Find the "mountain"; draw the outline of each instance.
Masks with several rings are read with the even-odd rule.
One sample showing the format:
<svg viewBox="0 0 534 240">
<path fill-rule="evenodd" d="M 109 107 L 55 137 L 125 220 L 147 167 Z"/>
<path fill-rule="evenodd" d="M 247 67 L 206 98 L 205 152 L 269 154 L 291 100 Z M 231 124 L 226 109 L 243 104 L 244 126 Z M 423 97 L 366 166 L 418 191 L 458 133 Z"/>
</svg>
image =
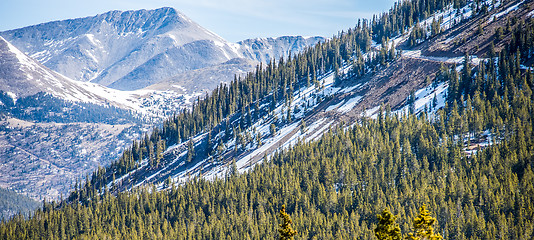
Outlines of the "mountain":
<svg viewBox="0 0 534 240">
<path fill-rule="evenodd" d="M 0 220 L 6 220 L 15 215 L 20 213 L 28 217 L 33 211 L 39 207 L 39 203 L 25 196 L 9 190 L 0 187 Z"/>
<path fill-rule="evenodd" d="M 166 117 L 191 106 L 196 98 L 220 85 L 233 81 L 236 74 L 242 76 L 255 69 L 258 60 L 244 58 L 239 45 L 228 42 L 200 26 L 171 7 L 156 10 L 114 11 L 91 17 L 51 22 L 0 33 L 0 78 L 0 157 L 2 161 L 0 186 L 11 188 L 36 200 L 49 199 L 58 199 L 61 194 L 67 194 L 76 179 L 95 170 L 99 166 L 108 166 L 112 160 L 117 158 L 128 144 Z M 275 47 L 280 49 L 278 57 L 304 49 L 307 45 L 302 43 L 301 39 L 294 37 L 295 44 L 286 43 Z"/>
<path fill-rule="evenodd" d="M 98 84 L 76 81 L 62 75 L 48 68 L 32 58 L 26 55 L 16 48 L 10 43 L 0 36 L 0 58 L 2 61 L 0 65 L 0 91 L 6 93 L 12 98 L 14 102 L 21 98 L 34 96 L 40 93 L 49 94 L 55 98 L 64 101 L 83 103 L 112 107 L 134 111 L 157 117 L 159 109 L 144 105 L 144 102 L 152 96 L 165 94 L 164 92 L 144 91 L 121 91 L 105 87 Z"/>
<path fill-rule="evenodd" d="M 277 67 L 272 66 L 257 70 L 241 80 L 216 90 L 196 105 L 191 112 L 180 114 L 166 121 L 163 128 L 146 137 L 152 141 L 152 146 L 157 146 L 159 139 L 165 142 L 166 150 L 161 149 L 159 163 L 155 164 L 152 159 L 143 159 L 138 156 L 145 156 L 146 140 L 140 141 L 125 155 L 100 176 L 109 187 L 112 182 L 118 192 L 149 183 L 165 189 L 168 181 L 183 183 L 196 176 L 211 179 L 223 178 L 229 171 L 247 172 L 266 159 L 301 142 L 312 142 L 320 138 L 332 128 L 341 124 L 358 122 L 363 117 L 377 118 L 380 107 L 389 106 L 391 112 L 400 116 L 410 113 L 419 114 L 424 112 L 434 118 L 439 110 L 451 104 L 449 83 L 443 80 L 447 75 L 443 71 L 454 66 L 477 66 L 491 55 L 510 46 L 510 41 L 517 39 L 508 29 L 508 35 L 496 37 L 496 30 L 512 23 L 505 17 L 510 13 L 518 14 L 513 23 L 521 29 L 525 21 L 530 21 L 528 8 L 520 3 L 509 2 L 505 4 L 486 5 L 482 8 L 467 4 L 458 9 L 451 5 L 444 6 L 440 11 L 412 26 L 409 31 L 399 32 L 391 37 L 389 43 L 378 44 L 377 40 L 383 38 L 379 30 L 387 29 L 382 24 L 388 16 L 371 26 L 360 25 L 339 36 L 299 53 L 289 62 L 279 62 Z M 173 84 L 172 79 L 158 87 L 165 89 Z M 109 171 L 114 172 L 118 180 L 111 182 Z M 476 23 L 483 22 L 489 18 L 493 19 L 478 27 Z M 421 26 L 428 26 L 429 31 L 417 29 Z M 424 31 L 419 37 L 413 34 L 417 31 Z M 131 162 L 139 162 L 134 168 Z"/>
<path fill-rule="evenodd" d="M 212 66 L 185 72 L 163 80 L 144 89 L 167 91 L 172 91 L 180 93 L 209 92 L 222 83 L 227 84 L 234 80 L 236 76 L 244 76 L 248 73 L 253 71 L 257 67 L 257 62 L 243 58 L 235 58 L 226 62 Z"/>
<path fill-rule="evenodd" d="M 195 96 L 165 91 L 144 90 L 132 92 L 115 90 L 94 83 L 75 81 L 53 71 L 20 51 L 0 36 L 0 165 L 0 186 L 15 190 L 36 200 L 49 199 L 58 199 L 61 194 L 67 194 L 76 179 L 91 172 L 99 166 L 108 164 L 119 156 L 123 149 L 154 123 L 182 108 L 188 107 L 188 99 Z"/>
<path fill-rule="evenodd" d="M 30 219 L 19 217 L 0 223 L 0 236 L 8 239 L 47 238 L 132 239 L 270 239 L 289 235 L 304 239 L 397 238 L 472 239 L 532 239 L 534 235 L 531 220 L 534 215 L 534 132 L 533 75 L 534 23 L 532 1 L 413 1 L 399 1 L 387 12 L 368 20 L 359 20 L 357 26 L 286 59 L 260 67 L 236 81 L 217 87 L 187 110 L 174 115 L 130 145 L 115 162 L 97 170 L 60 202 L 45 203 Z M 78 224 L 66 224 L 65 219 L 75 219 Z"/>
<path fill-rule="evenodd" d="M 68 100 L 90 102 L 103 104 L 108 100 L 100 96 L 96 95 L 93 91 L 89 91 L 85 88 L 80 83 L 67 78 L 49 69 L 38 62 L 27 56 L 0 36 L 0 58 L 2 61 L 0 72 L 0 90 L 10 93 L 15 99 L 32 95 L 42 92 L 46 92 L 58 97 Z"/>
<path fill-rule="evenodd" d="M 156 74 L 161 74 L 165 77 L 175 75 L 156 71 L 162 64 L 171 63 L 174 68 L 169 68 L 174 74 L 190 69 L 197 69 L 211 64 L 223 62 L 235 57 L 239 56 L 234 47 L 218 36 L 203 28 L 172 8 L 162 8 L 157 10 L 122 11 L 113 11 L 91 17 L 51 22 L 4 32 L 0 34 L 30 55 L 52 69 L 80 81 L 90 81 L 107 86 L 115 83 L 115 87 L 121 89 L 136 89 L 141 87 L 135 84 L 131 87 L 127 84 L 120 84 L 120 82 L 135 81 L 142 77 L 146 77 L 143 72 L 151 73 L 147 82 L 162 78 Z M 151 69 L 148 65 L 154 65 Z"/>
<path fill-rule="evenodd" d="M 44 197 L 57 198 L 62 194 L 67 193 L 74 180 L 82 174 L 90 172 L 99 165 L 108 163 L 119 155 L 122 148 L 139 134 L 139 126 L 133 126 L 140 122 L 141 117 L 132 111 L 141 105 L 137 95 L 130 93 L 124 93 L 92 83 L 84 83 L 70 79 L 49 69 L 20 51 L 0 36 L 0 161 L 2 165 L 0 169 L 0 186 L 12 189 L 38 200 Z M 5 212 L 7 217 L 14 212 Z"/>
<path fill-rule="evenodd" d="M 245 58 L 251 59 L 259 62 L 268 63 L 273 59 L 277 61 L 282 57 L 286 57 L 291 53 L 295 54 L 302 51 L 307 47 L 313 46 L 320 42 L 325 41 L 325 38 L 317 36 L 312 37 L 292 36 L 282 36 L 284 37 L 270 38 L 263 38 L 249 39 L 238 42 L 240 52 L 242 53 Z"/>
<path fill-rule="evenodd" d="M 121 90 L 134 90 L 143 88 L 171 77 L 191 71 L 221 64 L 235 58 L 245 58 L 257 61 L 268 61 L 270 57 L 287 56 L 290 50 L 295 53 L 321 40 L 322 38 L 285 37 L 274 39 L 245 41 L 238 44 L 230 43 L 194 22 L 183 14 L 172 8 L 162 8 L 153 10 L 124 11 L 113 11 L 90 17 L 51 22 L 3 32 L 0 35 L 27 54 L 51 69 L 66 76 L 79 81 L 88 81 Z M 213 89 L 216 85 L 209 88 Z"/>
</svg>

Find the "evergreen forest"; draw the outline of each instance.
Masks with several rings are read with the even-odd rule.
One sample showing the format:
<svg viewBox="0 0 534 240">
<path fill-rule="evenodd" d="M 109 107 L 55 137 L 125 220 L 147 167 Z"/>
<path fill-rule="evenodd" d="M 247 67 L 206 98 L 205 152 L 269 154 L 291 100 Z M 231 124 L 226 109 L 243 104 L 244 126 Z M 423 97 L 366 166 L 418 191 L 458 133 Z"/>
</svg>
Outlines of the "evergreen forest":
<svg viewBox="0 0 534 240">
<path fill-rule="evenodd" d="M 346 76 L 340 76 L 340 81 L 350 81 L 377 71 L 398 57 L 395 49 L 385 47 L 366 60 L 360 55 L 369 51 L 371 40 L 380 40 L 386 47 L 389 38 L 416 26 L 420 20 L 450 4 L 459 8 L 467 3 L 461 1 L 438 1 L 416 0 L 397 3 L 389 12 L 375 17 L 370 21 L 360 21 L 357 26 L 299 54 L 267 65 L 228 85 L 222 85 L 212 93 L 196 103 L 192 109 L 177 114 L 144 138 L 134 143 L 119 160 L 107 168 L 101 168 L 83 183 L 78 184 L 68 199 L 57 202 L 45 202 L 30 218 L 20 215 L 0 223 L 0 239 L 279 239 L 282 233 L 296 239 L 377 239 L 381 220 L 396 223 L 395 235 L 417 240 L 420 223 L 429 220 L 432 224 L 432 236 L 441 236 L 445 239 L 534 239 L 534 94 L 534 72 L 522 66 L 524 62 L 530 61 L 534 46 L 534 20 L 522 21 L 506 31 L 512 36 L 511 43 L 501 50 L 491 49 L 486 59 L 475 65 L 467 53 L 461 66 L 443 66 L 430 84 L 448 83 L 446 106 L 437 110 L 397 114 L 387 105 L 381 106 L 376 118 L 361 117 L 358 121 L 336 125 L 317 141 L 301 142 L 286 150 L 279 151 L 246 173 L 240 174 L 234 165 L 224 178 L 211 181 L 198 177 L 180 185 L 170 184 L 167 189 L 158 191 L 155 186 L 146 186 L 127 191 L 107 188 L 109 179 L 135 169 L 144 158 L 156 157 L 168 146 L 190 140 L 196 133 L 213 131 L 213 137 L 220 131 L 249 125 L 262 110 L 259 106 L 262 101 L 273 103 L 291 101 L 291 93 L 301 85 L 318 84 L 318 77 L 349 63 L 356 67 Z"/>
</svg>

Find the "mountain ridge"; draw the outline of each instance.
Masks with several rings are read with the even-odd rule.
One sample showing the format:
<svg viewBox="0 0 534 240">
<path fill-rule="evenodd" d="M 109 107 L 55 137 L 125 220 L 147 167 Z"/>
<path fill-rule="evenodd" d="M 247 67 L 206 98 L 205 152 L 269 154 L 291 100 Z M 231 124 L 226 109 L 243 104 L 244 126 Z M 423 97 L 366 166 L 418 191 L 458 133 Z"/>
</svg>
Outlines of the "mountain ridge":
<svg viewBox="0 0 534 240">
<path fill-rule="evenodd" d="M 225 118 L 216 126 L 198 133 L 173 145 L 164 153 L 165 166 L 160 168 L 149 165 L 142 165 L 124 177 L 118 191 L 127 190 L 143 184 L 150 183 L 163 187 L 168 178 L 175 182 L 186 182 L 192 177 L 199 176 L 209 179 L 222 178 L 232 168 L 231 161 L 235 160 L 237 171 L 245 172 L 266 158 L 301 141 L 312 141 L 328 131 L 329 127 L 348 122 L 356 122 L 362 117 L 376 117 L 382 104 L 387 104 L 398 115 L 411 111 L 416 113 L 427 112 L 433 114 L 440 108 L 444 107 L 448 84 L 437 82 L 431 89 L 428 85 L 432 80 L 439 81 L 441 68 L 447 68 L 456 65 L 465 65 L 468 60 L 473 66 L 487 60 L 488 47 L 478 49 L 476 42 L 482 38 L 472 36 L 481 30 L 477 29 L 476 23 L 485 20 L 487 12 L 479 12 L 476 16 L 470 4 L 457 9 L 450 5 L 437 14 L 447 20 L 438 23 L 434 15 L 420 21 L 429 23 L 434 20 L 435 33 L 426 32 L 420 37 L 423 41 L 412 47 L 408 43 L 417 24 L 409 30 L 394 36 L 390 41 L 372 45 L 369 52 L 364 52 L 363 47 L 351 56 L 342 56 L 340 62 L 347 61 L 336 68 L 321 72 L 316 76 L 293 77 L 290 73 L 285 81 L 307 81 L 307 87 L 290 85 L 278 89 L 283 93 L 272 92 L 262 99 L 257 99 L 246 107 L 244 103 L 248 100 L 241 100 L 242 109 Z M 492 37 L 495 25 L 507 23 L 502 19 L 497 22 L 489 22 L 480 27 L 488 32 L 484 37 L 484 41 L 493 40 L 500 50 L 509 43 L 510 37 L 500 39 Z M 235 85 L 249 84 L 244 92 L 256 87 L 254 82 L 266 77 L 257 72 Z M 448 54 L 438 53 L 434 55 L 420 49 L 429 45 L 435 48 L 450 49 Z M 269 73 L 271 77 L 285 75 L 272 68 L 262 69 Z M 450 50 L 454 46 L 462 46 L 465 50 L 464 54 L 455 53 Z M 454 38 L 461 39 L 456 41 L 442 41 L 442 35 L 451 38 L 451 33 L 455 33 Z M 485 10 L 497 14 L 501 9 L 499 4 Z M 276 102 L 277 95 L 288 93 L 294 95 L 282 97 L 286 101 Z M 333 38 L 329 44 L 336 44 L 343 40 Z M 364 37 L 358 40 L 366 44 L 371 40 Z M 521 7 L 521 17 L 528 15 L 525 9 Z M 417 99 L 412 99 L 411 91 L 417 92 Z M 306 131 L 299 130 L 299 125 L 308 126 Z M 350 38 L 344 38 L 345 44 L 351 43 Z M 193 150 L 195 154 L 191 159 L 188 153 Z M 322 60 L 331 65 L 336 67 L 336 63 Z M 213 93 L 216 97 L 221 95 L 219 90 Z M 480 55 L 469 56 L 469 52 Z M 282 62 L 290 66 L 295 63 Z M 166 123 L 171 126 L 172 119 Z M 274 132 L 269 125 L 274 126 Z"/>
<path fill-rule="evenodd" d="M 202 27 L 174 8 L 165 7 L 152 10 L 111 11 L 89 17 L 57 21 L 1 32 L 0 35 L 29 55 L 53 70 L 78 81 L 89 81 L 121 90 L 134 90 L 143 88 L 173 76 L 189 71 L 214 66 L 235 58 L 247 58 L 251 60 L 268 62 L 273 58 L 285 57 L 291 52 L 297 52 L 324 39 L 320 37 L 308 38 L 278 38 L 264 44 L 272 44 L 262 49 L 253 50 L 243 42 L 239 43 L 230 43 L 211 31 Z M 293 39 L 295 44 L 281 44 L 283 39 Z M 250 44 L 260 40 L 249 40 Z M 174 64 L 167 66 L 168 62 Z"/>
<path fill-rule="evenodd" d="M 90 178 L 76 184 L 70 195 L 60 202 L 44 203 L 31 219 L 17 218 L 0 223 L 0 233 L 12 240 L 44 236 L 64 238 L 259 239 L 275 239 L 281 231 L 277 215 L 286 211 L 293 217 L 292 227 L 298 231 L 298 237 L 307 239 L 364 238 L 380 237 L 383 226 L 395 228 L 396 238 L 405 233 L 421 237 L 422 227 L 434 238 L 457 239 L 531 239 L 534 235 L 530 216 L 534 216 L 534 167 L 533 98 L 534 75 L 531 68 L 533 48 L 534 26 L 533 1 L 400 1 L 371 22 L 361 21 L 356 27 L 287 59 L 256 67 L 255 71 L 217 88 L 196 101 L 191 108 L 178 112 L 125 149 L 121 157 L 106 167 L 97 169 Z M 412 226 L 421 217 L 431 219 L 423 225 Z M 63 224 L 64 219 L 77 219 L 79 224 Z M 507 16 L 492 22 L 490 16 Z"/>
<path fill-rule="evenodd" d="M 112 11 L 91 17 L 57 21 L 8 31 L 0 33 L 9 41 L 52 69 L 77 80 L 94 82 L 104 85 L 109 85 L 160 53 L 167 51 L 172 48 L 184 45 L 198 40 L 209 39 L 215 42 L 223 42 L 222 38 L 206 30 L 174 9 L 170 8 L 161 8 L 154 10 L 122 11 Z M 232 49 L 224 43 L 221 48 L 227 54 L 231 54 Z"/>
</svg>

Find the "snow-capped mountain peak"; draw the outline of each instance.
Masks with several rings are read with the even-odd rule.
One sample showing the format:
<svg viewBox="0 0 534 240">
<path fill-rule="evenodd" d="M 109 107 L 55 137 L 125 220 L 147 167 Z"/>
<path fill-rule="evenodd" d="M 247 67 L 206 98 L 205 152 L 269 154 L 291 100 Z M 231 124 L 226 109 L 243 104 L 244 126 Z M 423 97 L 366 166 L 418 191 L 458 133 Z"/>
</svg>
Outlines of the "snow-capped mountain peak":
<svg viewBox="0 0 534 240">
<path fill-rule="evenodd" d="M 240 57 L 236 49 L 220 37 L 197 24 L 180 12 L 172 8 L 161 8 L 153 10 L 121 11 L 113 11 L 89 17 L 51 22 L 0 33 L 15 46 L 53 70 L 73 79 L 81 81 L 90 81 L 106 85 L 112 85 L 119 89 L 136 89 L 144 87 L 163 79 L 184 71 L 224 62 L 236 57 Z M 175 64 L 175 68 L 162 71 L 157 69 L 161 64 L 165 65 L 169 62 Z M 151 77 L 148 79 L 138 72 L 150 72 Z M 199 61 L 186 61 L 193 58 Z M 201 44 L 195 42 L 205 41 Z"/>
<path fill-rule="evenodd" d="M 286 56 L 291 52 L 295 53 L 324 39 L 320 37 L 305 38 L 301 37 L 285 37 L 247 40 L 237 43 L 231 43 L 214 33 L 202 27 L 174 8 L 166 7 L 152 10 L 112 11 L 89 17 L 50 22 L 8 31 L 0 32 L 3 37 L 23 52 L 55 71 L 75 80 L 92 82 L 122 90 L 134 90 L 144 88 L 172 77 L 203 68 L 216 66 L 235 58 L 244 58 L 258 62 L 267 62 L 274 58 Z"/>
<path fill-rule="evenodd" d="M 241 51 L 246 58 L 252 59 L 261 62 L 268 62 L 273 59 L 277 60 L 281 57 L 287 56 L 291 53 L 297 53 L 301 51 L 306 47 L 315 45 L 317 43 L 325 40 L 325 38 L 317 36 L 312 37 L 292 36 L 281 36 L 283 37 L 271 38 L 257 38 L 244 40 L 238 43 Z"/>
</svg>

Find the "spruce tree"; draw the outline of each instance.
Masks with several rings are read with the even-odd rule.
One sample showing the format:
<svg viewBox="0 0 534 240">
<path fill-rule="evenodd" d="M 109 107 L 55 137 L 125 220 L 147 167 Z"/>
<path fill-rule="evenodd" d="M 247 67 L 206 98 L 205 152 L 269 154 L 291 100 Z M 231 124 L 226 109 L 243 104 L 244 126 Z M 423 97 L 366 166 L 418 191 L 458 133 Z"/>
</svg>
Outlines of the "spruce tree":
<svg viewBox="0 0 534 240">
<path fill-rule="evenodd" d="M 432 217 L 429 211 L 427 210 L 425 204 L 419 208 L 419 214 L 413 221 L 413 226 L 415 233 L 409 233 L 406 239 L 413 240 L 438 240 L 444 238 L 438 233 L 434 233 L 432 225 L 436 223 L 436 219 Z"/>
<path fill-rule="evenodd" d="M 274 136 L 276 133 L 276 128 L 275 124 L 272 123 L 270 126 L 270 133 Z"/>
<path fill-rule="evenodd" d="M 187 160 L 186 160 L 188 163 L 192 161 L 193 160 L 195 156 L 195 152 L 193 138 L 190 138 L 190 139 L 187 146 L 188 149 L 187 154 Z"/>
<path fill-rule="evenodd" d="M 398 240 L 402 239 L 402 236 L 400 228 L 396 222 L 395 222 L 397 217 L 390 212 L 387 208 L 383 210 L 382 214 L 377 215 L 378 223 L 377 227 L 374 229 L 375 235 L 379 240 Z"/>
<path fill-rule="evenodd" d="M 292 228 L 292 221 L 289 215 L 289 214 L 286 213 L 285 209 L 285 205 L 282 205 L 282 207 L 279 213 L 280 218 L 282 219 L 283 223 L 279 225 L 280 227 L 279 231 L 280 235 L 280 240 L 289 240 L 294 239 L 294 237 L 297 233 L 297 231 Z"/>
</svg>

